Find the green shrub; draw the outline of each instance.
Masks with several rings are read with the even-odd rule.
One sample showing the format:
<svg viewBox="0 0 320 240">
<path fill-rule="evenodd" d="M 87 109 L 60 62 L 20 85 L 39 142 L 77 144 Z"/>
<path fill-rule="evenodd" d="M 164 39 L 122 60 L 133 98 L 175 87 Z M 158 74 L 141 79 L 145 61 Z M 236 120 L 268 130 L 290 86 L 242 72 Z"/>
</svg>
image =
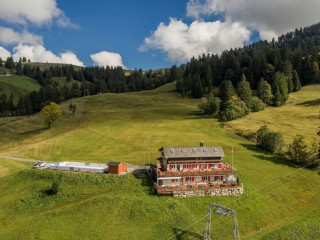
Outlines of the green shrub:
<svg viewBox="0 0 320 240">
<path fill-rule="evenodd" d="M 264 104 L 262 100 L 257 97 L 253 97 L 251 103 L 251 108 L 252 112 L 257 112 L 263 110 L 266 106 L 265 102 Z"/>
<path fill-rule="evenodd" d="M 248 114 L 249 114 L 249 110 L 244 102 L 238 99 L 239 98 L 235 98 L 233 99 L 228 101 L 223 104 L 222 109 L 224 109 L 220 112 L 220 116 L 223 121 L 230 121 L 235 119 L 240 118 Z"/>
<path fill-rule="evenodd" d="M 268 127 L 264 125 L 257 131 L 257 144 L 263 148 L 265 150 L 272 153 L 280 153 L 282 152 L 283 144 L 284 146 L 282 135 L 281 136 L 280 132 L 275 132 L 271 131 Z"/>
</svg>

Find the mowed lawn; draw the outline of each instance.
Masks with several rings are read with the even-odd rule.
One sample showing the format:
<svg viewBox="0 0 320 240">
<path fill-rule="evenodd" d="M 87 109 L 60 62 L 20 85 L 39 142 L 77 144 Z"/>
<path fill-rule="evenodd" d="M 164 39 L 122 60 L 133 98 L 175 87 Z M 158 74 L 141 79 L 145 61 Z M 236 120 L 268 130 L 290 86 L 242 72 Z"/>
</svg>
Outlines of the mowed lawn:
<svg viewBox="0 0 320 240">
<path fill-rule="evenodd" d="M 320 176 L 315 172 L 297 167 L 278 157 L 261 152 L 255 145 L 221 128 L 219 122 L 215 119 L 199 116 L 197 109 L 198 100 L 183 98 L 173 91 L 175 84 L 168 84 L 156 90 L 136 93 L 114 94 L 104 94 L 72 100 L 60 105 L 64 112 L 63 118 L 51 130 L 46 129 L 39 114 L 31 117 L 20 118 L 10 122 L 3 121 L 0 127 L 0 155 L 24 157 L 53 161 L 78 161 L 97 162 L 120 161 L 137 164 L 154 163 L 159 154 L 157 150 L 163 146 L 197 146 L 202 139 L 206 145 L 222 145 L 226 154 L 225 161 L 231 163 L 231 146 L 236 148 L 234 163 L 245 189 L 244 195 L 237 197 L 213 197 L 185 198 L 157 197 L 148 178 L 129 174 L 122 176 L 98 175 L 26 169 L 0 178 L 0 239 L 202 239 L 208 202 L 218 202 L 234 209 L 237 212 L 241 239 L 289 239 L 287 233 L 293 229 L 298 234 L 290 235 L 290 239 L 318 239 L 320 223 L 313 219 L 319 218 L 320 190 Z M 213 214 L 212 219 L 212 239 L 232 239 L 232 221 L 230 217 L 224 218 Z M 49 196 L 45 193 L 54 181 L 61 181 L 61 192 L 56 196 Z M 67 109 L 71 101 L 79 107 L 74 117 Z"/>
<path fill-rule="evenodd" d="M 269 107 L 263 111 L 255 113 L 251 113 L 243 118 L 232 121 L 225 124 L 225 128 L 235 133 L 240 133 L 249 134 L 257 131 L 264 123 L 272 130 L 281 132 L 286 144 L 291 143 L 296 134 L 302 134 L 308 142 L 312 142 L 313 140 L 317 140 L 316 134 L 320 125 L 320 121 L 319 117 L 320 113 L 320 84 L 314 84 L 303 87 L 299 92 L 291 93 L 287 102 L 284 106 L 278 107 Z"/>
</svg>

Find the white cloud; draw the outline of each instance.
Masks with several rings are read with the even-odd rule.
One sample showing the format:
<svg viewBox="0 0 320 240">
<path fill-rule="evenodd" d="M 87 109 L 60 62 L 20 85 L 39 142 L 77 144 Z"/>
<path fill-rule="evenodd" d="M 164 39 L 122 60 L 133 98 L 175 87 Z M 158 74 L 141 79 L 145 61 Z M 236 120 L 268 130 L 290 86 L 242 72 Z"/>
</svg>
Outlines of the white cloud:
<svg viewBox="0 0 320 240">
<path fill-rule="evenodd" d="M 90 55 L 91 58 L 95 65 L 97 65 L 101 67 L 106 66 L 114 67 L 116 66 L 120 66 L 124 68 L 126 67 L 123 64 L 121 55 L 117 53 L 104 51 L 101 51 L 101 52 L 93 54 Z"/>
<path fill-rule="evenodd" d="M 187 5 L 187 15 L 193 17 L 198 18 L 202 16 L 221 15 L 228 19 L 241 23 L 245 26 L 254 28 L 259 31 L 261 38 L 270 40 L 272 37 L 276 37 L 281 34 L 298 28 L 316 23 L 320 20 L 319 18 L 320 0 L 307 0 L 303 1 L 299 0 L 263 0 L 259 1 L 255 0 L 190 0 Z"/>
<path fill-rule="evenodd" d="M 45 49 L 44 46 L 40 45 L 32 45 L 20 44 L 14 48 L 13 51 L 14 52 L 13 57 L 14 61 L 18 61 L 20 57 L 26 57 L 26 58 L 31 60 L 31 62 L 56 63 L 60 63 L 71 64 L 80 66 L 84 66 L 83 62 L 79 60 L 75 54 L 69 51 L 62 53 L 61 52 L 58 56 L 54 54 L 50 51 Z"/>
<path fill-rule="evenodd" d="M 42 36 L 30 33 L 26 30 L 22 31 L 21 33 L 17 32 L 11 28 L 1 27 L 0 25 L 0 42 L 4 44 L 9 44 L 26 43 L 34 45 L 37 44 L 43 44 Z"/>
<path fill-rule="evenodd" d="M 188 25 L 180 20 L 171 18 L 169 24 L 160 23 L 156 31 L 152 33 L 150 37 L 145 38 L 144 44 L 140 48 L 140 50 L 159 49 L 167 53 L 168 58 L 173 61 L 178 61 L 182 62 L 188 60 L 193 56 L 197 57 L 200 55 L 210 53 L 220 53 L 224 50 L 234 47 L 239 47 L 243 46 L 243 43 L 250 40 L 250 32 L 246 27 L 239 23 L 230 21 L 222 22 L 218 21 L 212 22 L 195 21 L 188 26 Z"/>
<path fill-rule="evenodd" d="M 10 52 L 8 51 L 4 48 L 0 46 L 0 57 L 2 60 L 6 60 L 7 58 L 11 56 Z"/>
<path fill-rule="evenodd" d="M 54 18 L 57 20 L 57 24 L 63 27 L 75 27 L 65 15 L 63 11 L 57 7 L 57 3 L 56 0 L 1 0 L 0 13 L 0 18 L 10 23 L 14 23 L 26 25 L 29 21 L 30 22 L 39 26 L 42 25 L 51 24 Z"/>
</svg>

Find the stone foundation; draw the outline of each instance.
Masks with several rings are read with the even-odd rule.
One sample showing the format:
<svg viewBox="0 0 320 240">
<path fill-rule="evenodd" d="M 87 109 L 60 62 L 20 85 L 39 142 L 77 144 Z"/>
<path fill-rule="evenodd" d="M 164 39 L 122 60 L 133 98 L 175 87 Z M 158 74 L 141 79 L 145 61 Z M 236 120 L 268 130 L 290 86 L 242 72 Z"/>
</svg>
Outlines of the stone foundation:
<svg viewBox="0 0 320 240">
<path fill-rule="evenodd" d="M 173 191 L 173 196 L 176 197 L 190 197 L 209 196 L 238 196 L 242 194 L 243 194 L 243 187 L 237 187 L 233 188 L 216 188 L 200 190 L 191 190 L 177 191 Z"/>
</svg>

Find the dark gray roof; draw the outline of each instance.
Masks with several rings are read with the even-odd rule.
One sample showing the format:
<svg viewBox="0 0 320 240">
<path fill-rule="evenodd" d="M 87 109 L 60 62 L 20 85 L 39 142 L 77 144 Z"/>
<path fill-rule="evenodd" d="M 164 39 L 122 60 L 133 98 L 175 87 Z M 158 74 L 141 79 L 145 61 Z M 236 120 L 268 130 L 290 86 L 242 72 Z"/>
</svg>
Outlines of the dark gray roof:
<svg viewBox="0 0 320 240">
<path fill-rule="evenodd" d="M 106 165 L 117 166 L 119 166 L 121 164 L 125 164 L 122 162 L 110 162 Z"/>
<path fill-rule="evenodd" d="M 164 147 L 159 150 L 159 151 L 163 151 L 165 159 L 166 158 L 193 158 L 214 157 L 224 157 L 224 153 L 222 147 L 220 146 L 208 146 L 206 147 Z"/>
</svg>

